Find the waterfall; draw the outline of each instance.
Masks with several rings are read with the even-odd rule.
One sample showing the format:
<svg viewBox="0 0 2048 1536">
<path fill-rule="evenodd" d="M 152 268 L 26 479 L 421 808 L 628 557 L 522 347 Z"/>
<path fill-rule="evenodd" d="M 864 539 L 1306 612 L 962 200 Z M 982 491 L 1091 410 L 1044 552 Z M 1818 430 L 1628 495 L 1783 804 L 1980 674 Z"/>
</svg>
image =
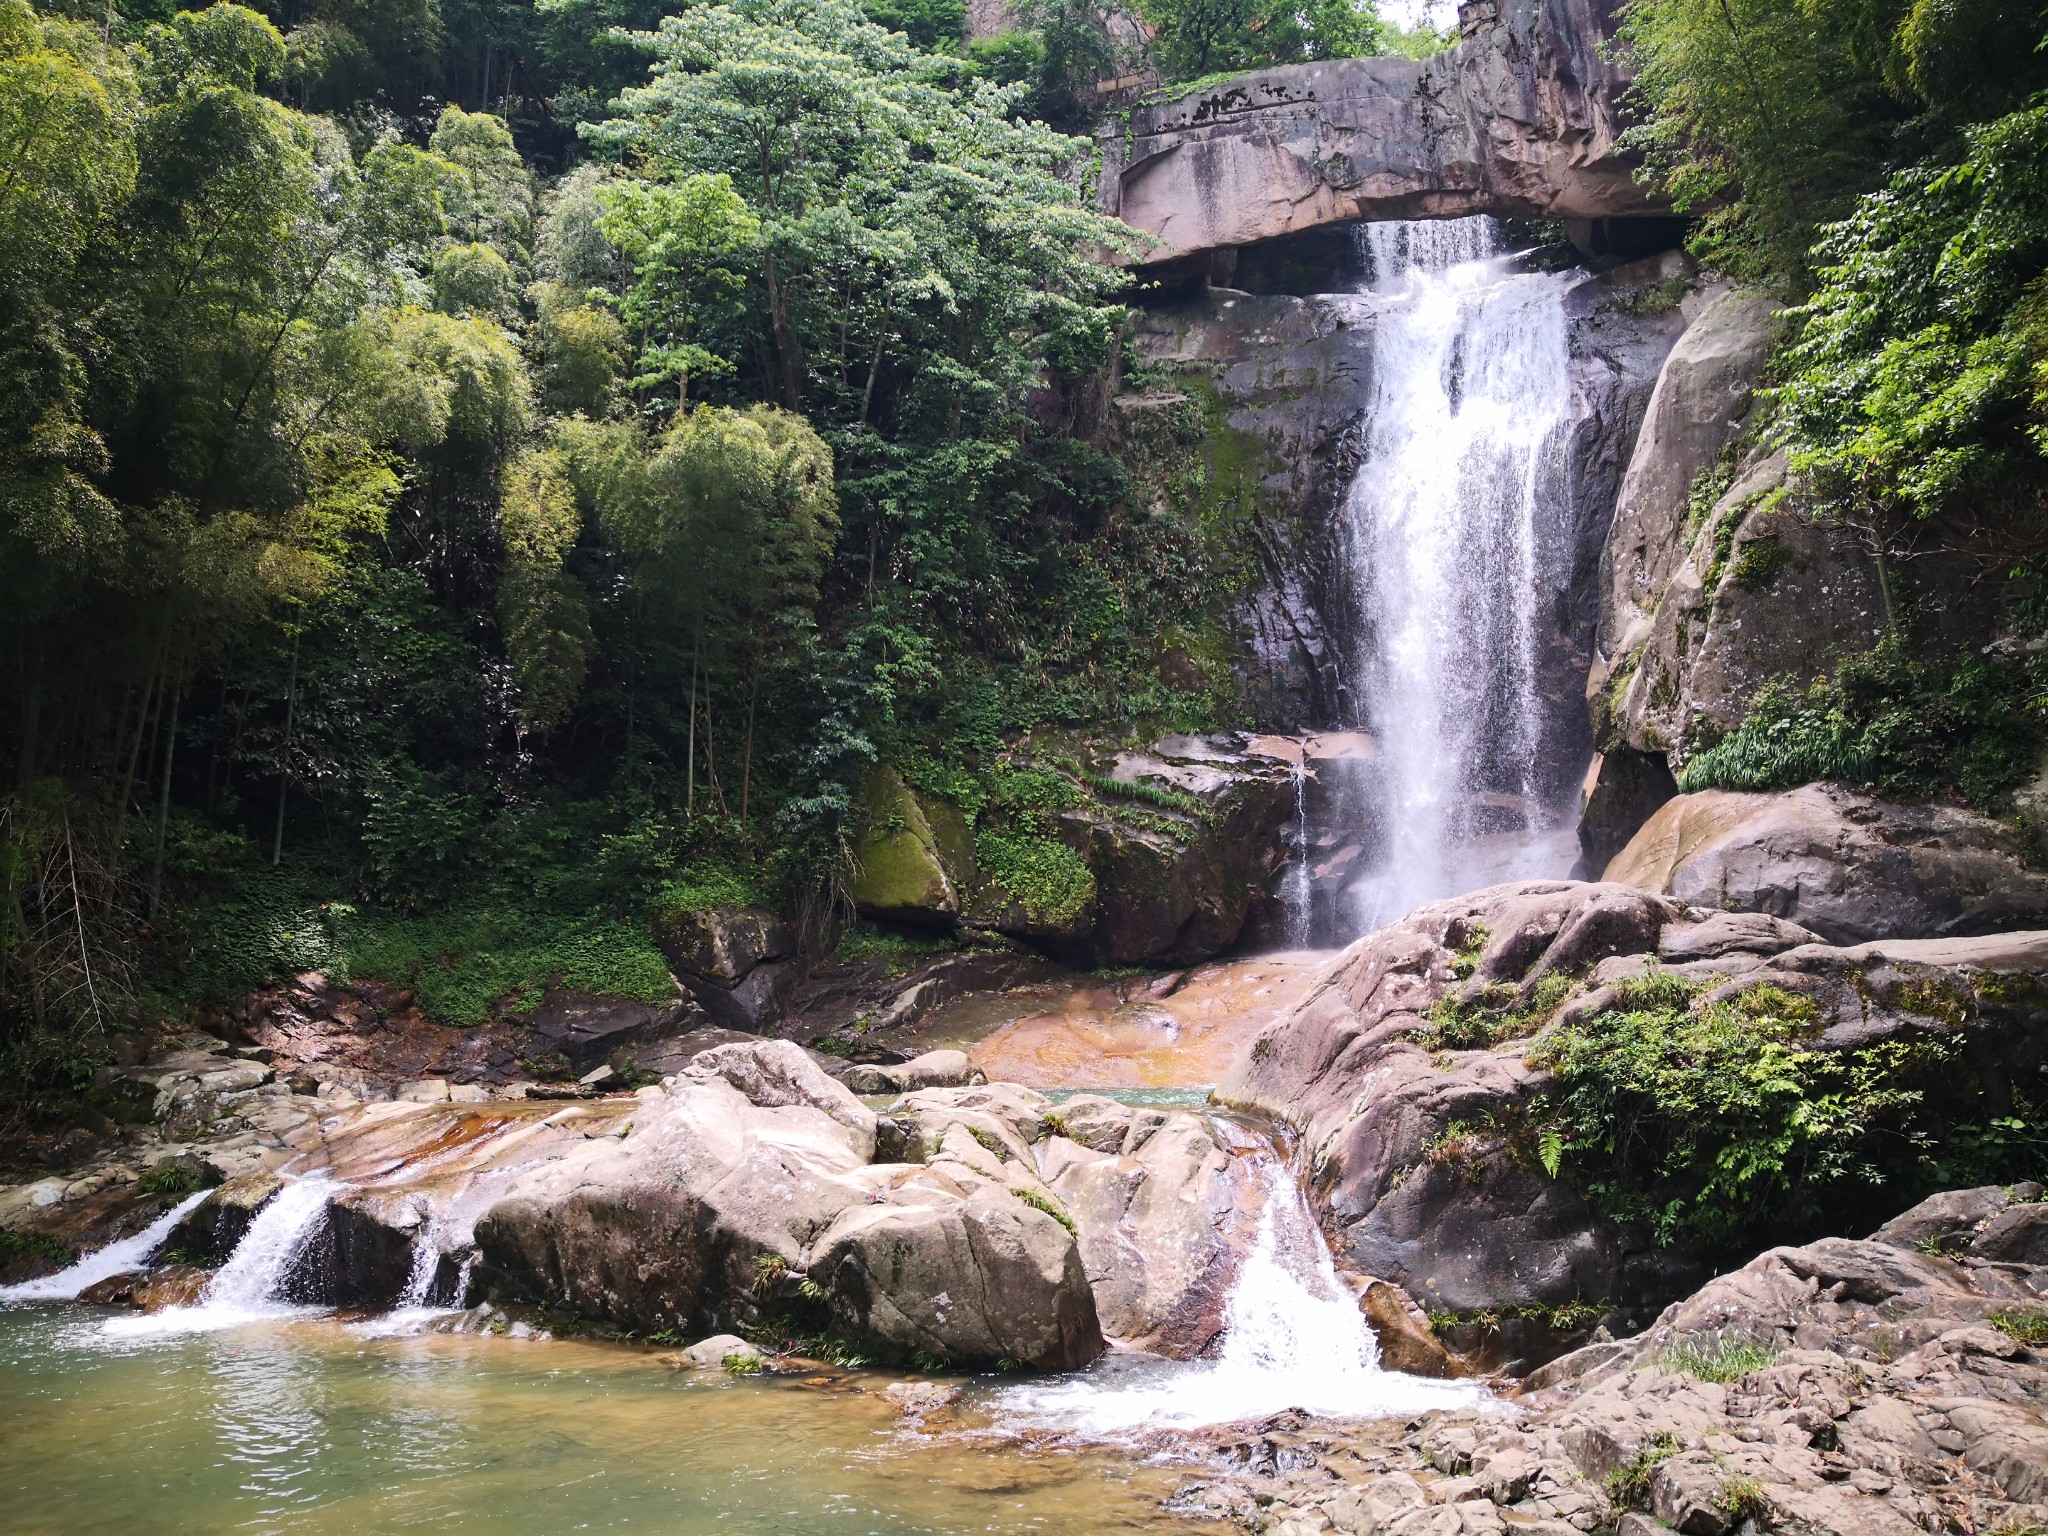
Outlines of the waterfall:
<svg viewBox="0 0 2048 1536">
<path fill-rule="evenodd" d="M 1019 1421 L 1099 1436 L 1155 1427 L 1190 1427 L 1258 1419 L 1293 1407 L 1331 1418 L 1372 1418 L 1476 1406 L 1488 1400 L 1483 1389 L 1468 1383 L 1431 1381 L 1381 1370 L 1377 1341 L 1358 1304 L 1339 1280 L 1327 1245 L 1301 1191 L 1286 1167 L 1268 1146 L 1259 1153 L 1265 1197 L 1257 1233 L 1226 1299 L 1221 1346 L 1214 1360 L 1179 1362 L 1113 1353 L 1079 1376 L 1051 1384 L 1010 1388 L 999 1399 Z"/>
<path fill-rule="evenodd" d="M 1311 869 L 1313 854 L 1307 804 L 1308 769 L 1305 739 L 1302 755 L 1292 766 L 1293 817 L 1289 846 L 1291 854 L 1285 873 L 1281 901 L 1287 916 L 1287 937 L 1290 948 L 1305 949 L 1314 943 L 1312 920 L 1313 891 Z"/>
<path fill-rule="evenodd" d="M 336 1187 L 326 1179 L 314 1177 L 287 1183 L 256 1215 L 225 1265 L 207 1283 L 196 1304 L 137 1317 L 110 1319 L 102 1331 L 115 1336 L 127 1336 L 215 1331 L 261 1320 L 303 1315 L 309 1310 L 291 1302 L 291 1288 L 300 1255 L 325 1224 Z"/>
<path fill-rule="evenodd" d="M 206 1191 L 191 1194 L 137 1234 L 105 1246 L 83 1257 L 62 1271 L 37 1279 L 0 1289 L 0 1302 L 14 1303 L 75 1299 L 85 1290 L 103 1280 L 142 1269 L 169 1238 L 180 1221 L 206 1198 Z"/>
<path fill-rule="evenodd" d="M 1341 942 L 1398 918 L 1419 904 L 1504 879 L 1568 873 L 1572 858 L 1559 850 L 1560 797 L 1573 772 L 1544 696 L 1569 691 L 1570 679 L 1545 676 L 1545 623 L 1570 574 L 1571 497 L 1564 452 L 1574 411 L 1563 275 L 1517 271 L 1490 219 L 1364 225 L 1370 280 L 1359 299 L 1374 317 L 1373 375 L 1362 423 L 1362 460 L 1340 510 L 1341 577 L 1354 607 L 1347 669 L 1350 721 L 1375 739 L 1370 759 L 1319 773 L 1340 835 L 1361 845 L 1358 879 L 1319 900 L 1318 936 Z"/>
</svg>

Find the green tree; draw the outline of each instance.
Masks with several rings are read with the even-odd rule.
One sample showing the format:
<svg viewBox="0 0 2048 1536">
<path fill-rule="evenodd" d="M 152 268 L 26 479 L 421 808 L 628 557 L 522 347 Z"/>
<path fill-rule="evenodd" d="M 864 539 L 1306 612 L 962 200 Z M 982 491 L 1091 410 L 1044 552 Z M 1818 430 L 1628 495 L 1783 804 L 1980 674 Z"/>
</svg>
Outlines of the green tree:
<svg viewBox="0 0 2048 1536">
<path fill-rule="evenodd" d="M 691 375 L 716 375 L 730 368 L 727 360 L 691 341 L 693 319 L 705 289 L 736 291 L 742 280 L 723 263 L 753 246 L 760 236 L 760 222 L 734 191 L 729 175 L 699 172 L 669 184 L 624 181 L 599 188 L 599 230 L 631 263 L 633 279 L 622 301 L 624 316 L 640 337 L 639 373 L 630 384 L 643 392 L 665 383 L 675 384 L 679 404 L 687 404 Z"/>
<path fill-rule="evenodd" d="M 558 452 L 540 451 L 524 454 L 506 467 L 500 520 L 506 555 L 498 586 L 498 612 L 519 693 L 521 718 L 529 727 L 544 730 L 559 724 L 575 704 L 587 670 L 592 641 L 586 596 L 580 584 L 565 568 L 565 558 L 577 539 L 580 520 L 566 465 Z"/>
<path fill-rule="evenodd" d="M 1878 185 L 1899 164 L 1946 148 L 1957 128 L 1996 116 L 2048 82 L 2048 59 L 2036 48 L 2043 30 L 2037 6 L 2012 0 L 1632 0 L 1619 35 L 1647 121 L 1630 136 L 1677 207 L 1701 220 L 1694 247 L 1734 272 L 1803 286 L 1809 275 L 1805 256 L 1821 225 L 1846 217 L 1856 197 Z"/>
<path fill-rule="evenodd" d="M 1155 28 L 1152 51 L 1171 79 L 1188 80 L 1218 72 L 1376 53 L 1382 50 L 1382 29 L 1373 0 L 1309 0 L 1305 3 L 1285 3 L 1281 0 L 1140 0 L 1141 15 Z"/>
</svg>

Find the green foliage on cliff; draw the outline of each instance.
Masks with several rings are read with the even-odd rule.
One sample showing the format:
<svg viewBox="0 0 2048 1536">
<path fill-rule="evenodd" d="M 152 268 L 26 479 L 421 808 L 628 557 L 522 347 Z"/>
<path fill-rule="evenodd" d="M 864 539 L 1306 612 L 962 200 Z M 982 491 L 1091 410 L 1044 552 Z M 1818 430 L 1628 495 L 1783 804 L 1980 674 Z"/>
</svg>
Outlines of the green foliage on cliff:
<svg viewBox="0 0 2048 1536">
<path fill-rule="evenodd" d="M 204 990 L 299 966 L 387 967 L 444 1016 L 467 1020 L 556 978 L 645 996 L 653 984 L 643 925 L 659 908 L 739 897 L 822 913 L 845 874 L 853 790 L 873 762 L 922 755 L 975 782 L 1025 729 L 1214 728 L 1230 698 L 1212 613 L 1229 523 L 1142 504 L 1105 421 L 1129 326 L 1105 251 L 1137 249 L 1077 188 L 1093 147 L 1036 121 L 1056 90 L 1088 106 L 1100 62 L 1084 7 L 1027 5 L 1029 68 L 961 53 L 957 3 L 861 8 L 844 0 L 739 0 L 670 16 L 639 0 L 444 14 L 422 3 L 367 35 L 348 12 L 315 4 L 287 34 L 250 9 L 116 8 L 89 20 L 0 0 L 0 127 L 18 151 L 0 188 L 0 538 L 13 598 L 1 615 L 0 1030 L 16 1082 L 90 1059 L 110 1032 Z M 251 878 L 269 869 L 295 894 L 263 913 Z M 1033 831 L 999 805 L 998 836 Z"/>
<path fill-rule="evenodd" d="M 2048 265 L 2048 22 L 2036 7 L 1995 0 L 1635 0 L 1624 10 L 1619 55 L 1634 68 L 1643 121 L 1629 136 L 1646 154 L 1646 176 L 1696 219 L 1692 247 L 1713 264 L 1805 302 L 1791 312 L 1797 330 L 1778 366 L 1770 435 L 1788 450 L 1805 488 L 1876 547 L 1909 542 L 1901 526 L 1935 517 L 1953 525 L 1947 536 L 2038 584 L 2048 552 L 2040 499 L 2048 486 L 2048 332 L 2041 291 Z"/>
<path fill-rule="evenodd" d="M 1851 656 L 1802 693 L 1780 683 L 1766 686 L 1737 730 L 1689 760 L 1677 775 L 1680 789 L 1777 790 L 1819 780 L 1841 780 L 1897 799 L 1956 793 L 1979 807 L 1999 809 L 2001 797 L 2031 774 L 2048 729 L 2038 703 L 2043 685 L 2035 662 L 1971 655 L 1951 670 L 1922 662 L 1905 636 L 1893 631 L 1869 652 Z"/>
<path fill-rule="evenodd" d="M 1091 907 L 1096 896 L 1094 878 L 1085 860 L 1057 839 L 1040 834 L 1009 835 L 985 830 L 975 840 L 976 863 L 983 877 L 1021 905 L 1031 921 L 1056 928 L 1069 924 Z"/>
<path fill-rule="evenodd" d="M 1938 1033 L 1830 1052 L 1815 1048 L 1825 1025 L 1813 1001 L 1770 985 L 1756 984 L 1731 997 L 1710 998 L 1698 984 L 1655 973 L 1628 985 L 1612 1008 L 1578 1018 L 1542 1038 L 1529 1060 L 1557 1073 L 1557 1086 L 1535 1112 L 1561 1140 L 1560 1171 L 1609 1217 L 1646 1222 L 1659 1241 L 1712 1255 L 1748 1253 L 1775 1240 L 1801 1241 L 1815 1230 L 1840 1231 L 1895 1211 L 1929 1187 L 1949 1187 L 1954 1180 L 2011 1180 L 2037 1173 L 2048 1142 L 2026 1130 L 1961 1159 L 1954 1128 L 1928 1108 L 1928 1095 L 1959 1071 L 1958 1048 Z"/>
<path fill-rule="evenodd" d="M 1855 512 L 1866 508 L 1928 518 L 1968 500 L 1978 518 L 2008 523 L 2037 517 L 2034 502 L 2048 467 L 2048 104 L 2038 104 L 1966 133 L 1958 159 L 1925 162 L 1900 172 L 1826 232 L 1814 251 L 1819 285 L 1800 315 L 1805 324 L 1788 355 L 1788 380 L 1775 394 L 1796 467 L 1834 504 Z"/>
<path fill-rule="evenodd" d="M 1633 67 L 1645 121 L 1630 137 L 1647 154 L 1649 174 L 1669 191 L 1680 209 L 1698 215 L 1695 249 L 1745 276 L 1804 282 L 1808 250 L 1822 226 L 1849 215 L 1859 196 L 1880 186 L 1891 171 L 1926 157 L 1948 158 L 1962 128 L 2010 113 L 2048 83 L 2048 60 L 2039 53 L 2042 20 L 2034 7 L 1995 0 L 1635 0 L 1624 10 L 1619 53 Z"/>
</svg>

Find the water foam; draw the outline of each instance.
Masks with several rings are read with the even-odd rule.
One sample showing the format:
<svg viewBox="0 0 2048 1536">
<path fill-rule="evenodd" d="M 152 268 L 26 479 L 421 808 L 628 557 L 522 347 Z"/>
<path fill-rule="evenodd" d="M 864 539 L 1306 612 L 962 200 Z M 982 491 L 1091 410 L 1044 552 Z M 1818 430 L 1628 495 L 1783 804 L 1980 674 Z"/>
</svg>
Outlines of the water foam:
<svg viewBox="0 0 2048 1536">
<path fill-rule="evenodd" d="M 313 1315 L 325 1309 L 291 1303 L 288 1292 L 302 1251 L 323 1228 L 336 1187 L 324 1178 L 312 1177 L 288 1183 L 258 1212 L 228 1261 L 207 1284 L 194 1306 L 165 1309 L 155 1314 L 111 1319 L 101 1329 L 107 1337 L 139 1337 L 218 1331 L 257 1322 Z"/>
<path fill-rule="evenodd" d="M 1326 1418 L 1365 1419 L 1480 1406 L 1490 1400 L 1483 1389 L 1469 1384 L 1427 1380 L 1382 1370 L 1373 1331 L 1337 1276 L 1330 1255 L 1305 1201 L 1284 1167 L 1274 1160 L 1265 1168 L 1266 1200 L 1256 1237 L 1228 1299 L 1222 1345 L 1214 1361 L 1175 1362 L 1129 1353 L 1114 1353 L 1079 1375 L 1055 1382 L 1009 1388 L 997 1395 L 998 1410 L 1012 1423 L 1102 1437 L 1153 1428 L 1187 1428 L 1247 1421 L 1295 1408 Z"/>
<path fill-rule="evenodd" d="M 0 1302 L 15 1303 L 76 1299 L 83 1291 L 103 1280 L 143 1268 L 168 1239 L 180 1220 L 207 1197 L 203 1190 L 189 1196 L 138 1233 L 89 1253 L 64 1270 L 41 1278 L 0 1289 Z"/>
</svg>

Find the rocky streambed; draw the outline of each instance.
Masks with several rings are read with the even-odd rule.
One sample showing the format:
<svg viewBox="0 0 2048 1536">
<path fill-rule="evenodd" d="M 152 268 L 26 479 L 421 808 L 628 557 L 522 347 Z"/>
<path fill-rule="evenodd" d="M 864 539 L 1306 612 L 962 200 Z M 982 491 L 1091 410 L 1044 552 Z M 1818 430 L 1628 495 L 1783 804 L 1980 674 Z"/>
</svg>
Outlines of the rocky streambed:
<svg viewBox="0 0 2048 1536">
<path fill-rule="evenodd" d="M 854 1065 L 781 1040 L 724 1039 L 642 1088 L 560 1100 L 418 1082 L 369 1101 L 198 1040 L 135 1072 L 154 1083 L 164 1126 L 198 1126 L 197 1138 L 135 1142 L 111 1163 L 0 1194 L 17 1265 L 61 1242 L 103 1253 L 88 1300 L 127 1311 L 60 1314 L 119 1353 L 230 1329 L 289 1352 L 292 1329 L 368 1328 L 376 1337 L 599 1336 L 650 1341 L 674 1379 L 874 1394 L 893 1421 L 890 1455 L 1000 1442 L 1024 1457 L 1107 1442 L 1141 1453 L 1154 1515 L 1296 1532 L 1653 1531 L 2020 1531 L 2047 1515 L 2048 1208 L 2035 1185 L 1979 1184 L 1921 1199 L 1913 1176 L 2027 1096 L 2048 1041 L 2048 935 L 1831 945 L 1794 924 L 1611 885 L 1528 881 L 1430 906 L 1331 957 L 1240 962 L 1172 977 L 962 1000 L 903 1027 L 899 1064 Z M 1851 1170 L 1816 1213 L 1756 1210 L 1733 1239 L 1616 1206 L 1613 1165 L 1562 1110 L 1583 1087 L 1564 1046 L 1622 1020 L 1640 1037 L 1726 1019 L 1773 1037 L 1792 1074 L 1849 1062 L 1913 1065 L 1886 1125 L 1925 1155 Z M 1803 1220 L 1818 1240 L 1729 1245 Z"/>
</svg>

